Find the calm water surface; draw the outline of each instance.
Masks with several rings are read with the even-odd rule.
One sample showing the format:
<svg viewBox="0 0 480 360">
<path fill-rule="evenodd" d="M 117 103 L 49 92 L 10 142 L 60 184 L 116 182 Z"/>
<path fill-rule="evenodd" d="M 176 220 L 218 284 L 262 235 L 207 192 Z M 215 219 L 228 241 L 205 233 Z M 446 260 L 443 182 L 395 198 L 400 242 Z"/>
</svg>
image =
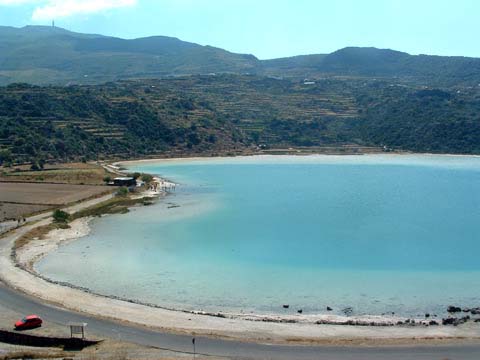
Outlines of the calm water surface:
<svg viewBox="0 0 480 360">
<path fill-rule="evenodd" d="M 174 308 L 204 310 L 267 313 L 292 313 L 301 308 L 306 313 L 323 313 L 328 304 L 339 314 L 344 307 L 352 307 L 355 314 L 380 314 L 391 311 L 409 316 L 431 312 L 443 313 L 446 305 L 480 306 L 480 158 L 436 156 L 312 156 L 308 157 L 264 157 L 152 163 L 131 166 L 132 170 L 159 174 L 180 183 L 175 193 L 153 206 L 137 208 L 127 215 L 113 215 L 94 220 L 91 235 L 62 247 L 39 262 L 36 269 L 50 278 L 89 288 L 101 294 L 119 296 Z M 290 304 L 290 310 L 283 310 L 281 304 Z"/>
</svg>

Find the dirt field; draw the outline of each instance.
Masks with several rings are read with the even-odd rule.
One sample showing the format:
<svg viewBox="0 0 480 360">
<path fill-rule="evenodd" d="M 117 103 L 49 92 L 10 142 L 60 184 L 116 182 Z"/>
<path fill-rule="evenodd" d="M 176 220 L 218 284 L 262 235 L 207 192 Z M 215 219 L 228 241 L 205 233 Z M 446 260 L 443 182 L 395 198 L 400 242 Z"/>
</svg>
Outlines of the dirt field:
<svg viewBox="0 0 480 360">
<path fill-rule="evenodd" d="M 79 201 L 88 198 L 97 196 L 101 194 L 107 193 L 113 189 L 105 186 L 74 185 L 66 184 L 21 183 L 14 183 L 0 182 L 0 222 L 12 219 L 16 219 L 39 212 Z"/>
<path fill-rule="evenodd" d="M 23 204 L 62 205 L 97 195 L 108 191 L 109 188 L 102 186 L 73 185 L 61 184 L 24 183 L 10 183 L 0 182 L 0 202 L 9 202 Z"/>
<path fill-rule="evenodd" d="M 65 164 L 46 164 L 44 169 L 37 171 L 31 171 L 29 165 L 17 166 L 13 168 L 0 167 L 0 222 L 22 217 L 98 195 L 111 190 L 104 186 L 104 178 L 111 175 L 101 165 L 93 163 L 69 163 Z"/>
<path fill-rule="evenodd" d="M 25 215 L 39 212 L 53 208 L 52 206 L 46 205 L 17 204 L 9 203 L 0 203 L 0 222 L 10 219 L 17 219 Z"/>
</svg>

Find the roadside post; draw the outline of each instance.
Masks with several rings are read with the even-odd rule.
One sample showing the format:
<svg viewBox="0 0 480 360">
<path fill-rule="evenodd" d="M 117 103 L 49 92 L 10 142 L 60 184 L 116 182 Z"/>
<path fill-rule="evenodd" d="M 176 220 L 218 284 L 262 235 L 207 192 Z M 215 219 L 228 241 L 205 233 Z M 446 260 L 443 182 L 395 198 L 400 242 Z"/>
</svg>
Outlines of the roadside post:
<svg viewBox="0 0 480 360">
<path fill-rule="evenodd" d="M 192 338 L 193 350 L 193 357 L 195 360 L 196 354 L 196 342 L 195 337 Z"/>
</svg>

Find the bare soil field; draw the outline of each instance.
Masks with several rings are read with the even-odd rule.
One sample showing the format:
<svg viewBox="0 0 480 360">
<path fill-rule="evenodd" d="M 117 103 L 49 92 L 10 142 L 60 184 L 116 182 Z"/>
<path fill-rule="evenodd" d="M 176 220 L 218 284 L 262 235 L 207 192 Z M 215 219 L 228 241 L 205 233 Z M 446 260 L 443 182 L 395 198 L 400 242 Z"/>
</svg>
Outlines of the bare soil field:
<svg viewBox="0 0 480 360">
<path fill-rule="evenodd" d="M 85 199 L 98 196 L 112 191 L 112 188 L 104 186 L 82 185 L 39 183 L 30 183 L 0 182 L 0 222 L 8 220 L 13 220 L 47 210 L 52 210 L 57 207 L 76 202 Z"/>
<path fill-rule="evenodd" d="M 53 206 L 40 204 L 36 205 L 32 204 L 24 204 L 4 203 L 0 202 L 0 222 L 7 220 L 13 219 L 17 219 L 27 214 L 31 214 L 36 213 L 47 210 L 53 208 Z"/>
<path fill-rule="evenodd" d="M 73 185 L 65 184 L 20 183 L 14 183 L 0 182 L 0 202 L 9 202 L 19 204 L 49 205 L 56 206 L 67 204 L 108 192 L 109 188 L 102 186 Z"/>
</svg>

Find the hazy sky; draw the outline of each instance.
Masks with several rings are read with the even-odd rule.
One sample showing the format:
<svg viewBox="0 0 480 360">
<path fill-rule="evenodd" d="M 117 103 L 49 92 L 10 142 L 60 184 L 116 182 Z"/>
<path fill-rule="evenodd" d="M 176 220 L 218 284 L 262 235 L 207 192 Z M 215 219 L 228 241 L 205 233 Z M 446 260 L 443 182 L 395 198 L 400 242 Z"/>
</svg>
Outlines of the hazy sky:
<svg viewBox="0 0 480 360">
<path fill-rule="evenodd" d="M 157 35 L 174 36 L 186 41 L 215 46 L 239 53 L 251 53 L 262 59 L 313 53 L 327 53 L 346 46 L 371 46 L 396 49 L 414 54 L 459 55 L 480 57 L 480 0 L 274 0 L 0 0 L 0 25 L 21 26 L 32 24 L 50 24 L 52 17 L 58 26 L 77 32 L 94 33 L 130 38 Z"/>
</svg>

